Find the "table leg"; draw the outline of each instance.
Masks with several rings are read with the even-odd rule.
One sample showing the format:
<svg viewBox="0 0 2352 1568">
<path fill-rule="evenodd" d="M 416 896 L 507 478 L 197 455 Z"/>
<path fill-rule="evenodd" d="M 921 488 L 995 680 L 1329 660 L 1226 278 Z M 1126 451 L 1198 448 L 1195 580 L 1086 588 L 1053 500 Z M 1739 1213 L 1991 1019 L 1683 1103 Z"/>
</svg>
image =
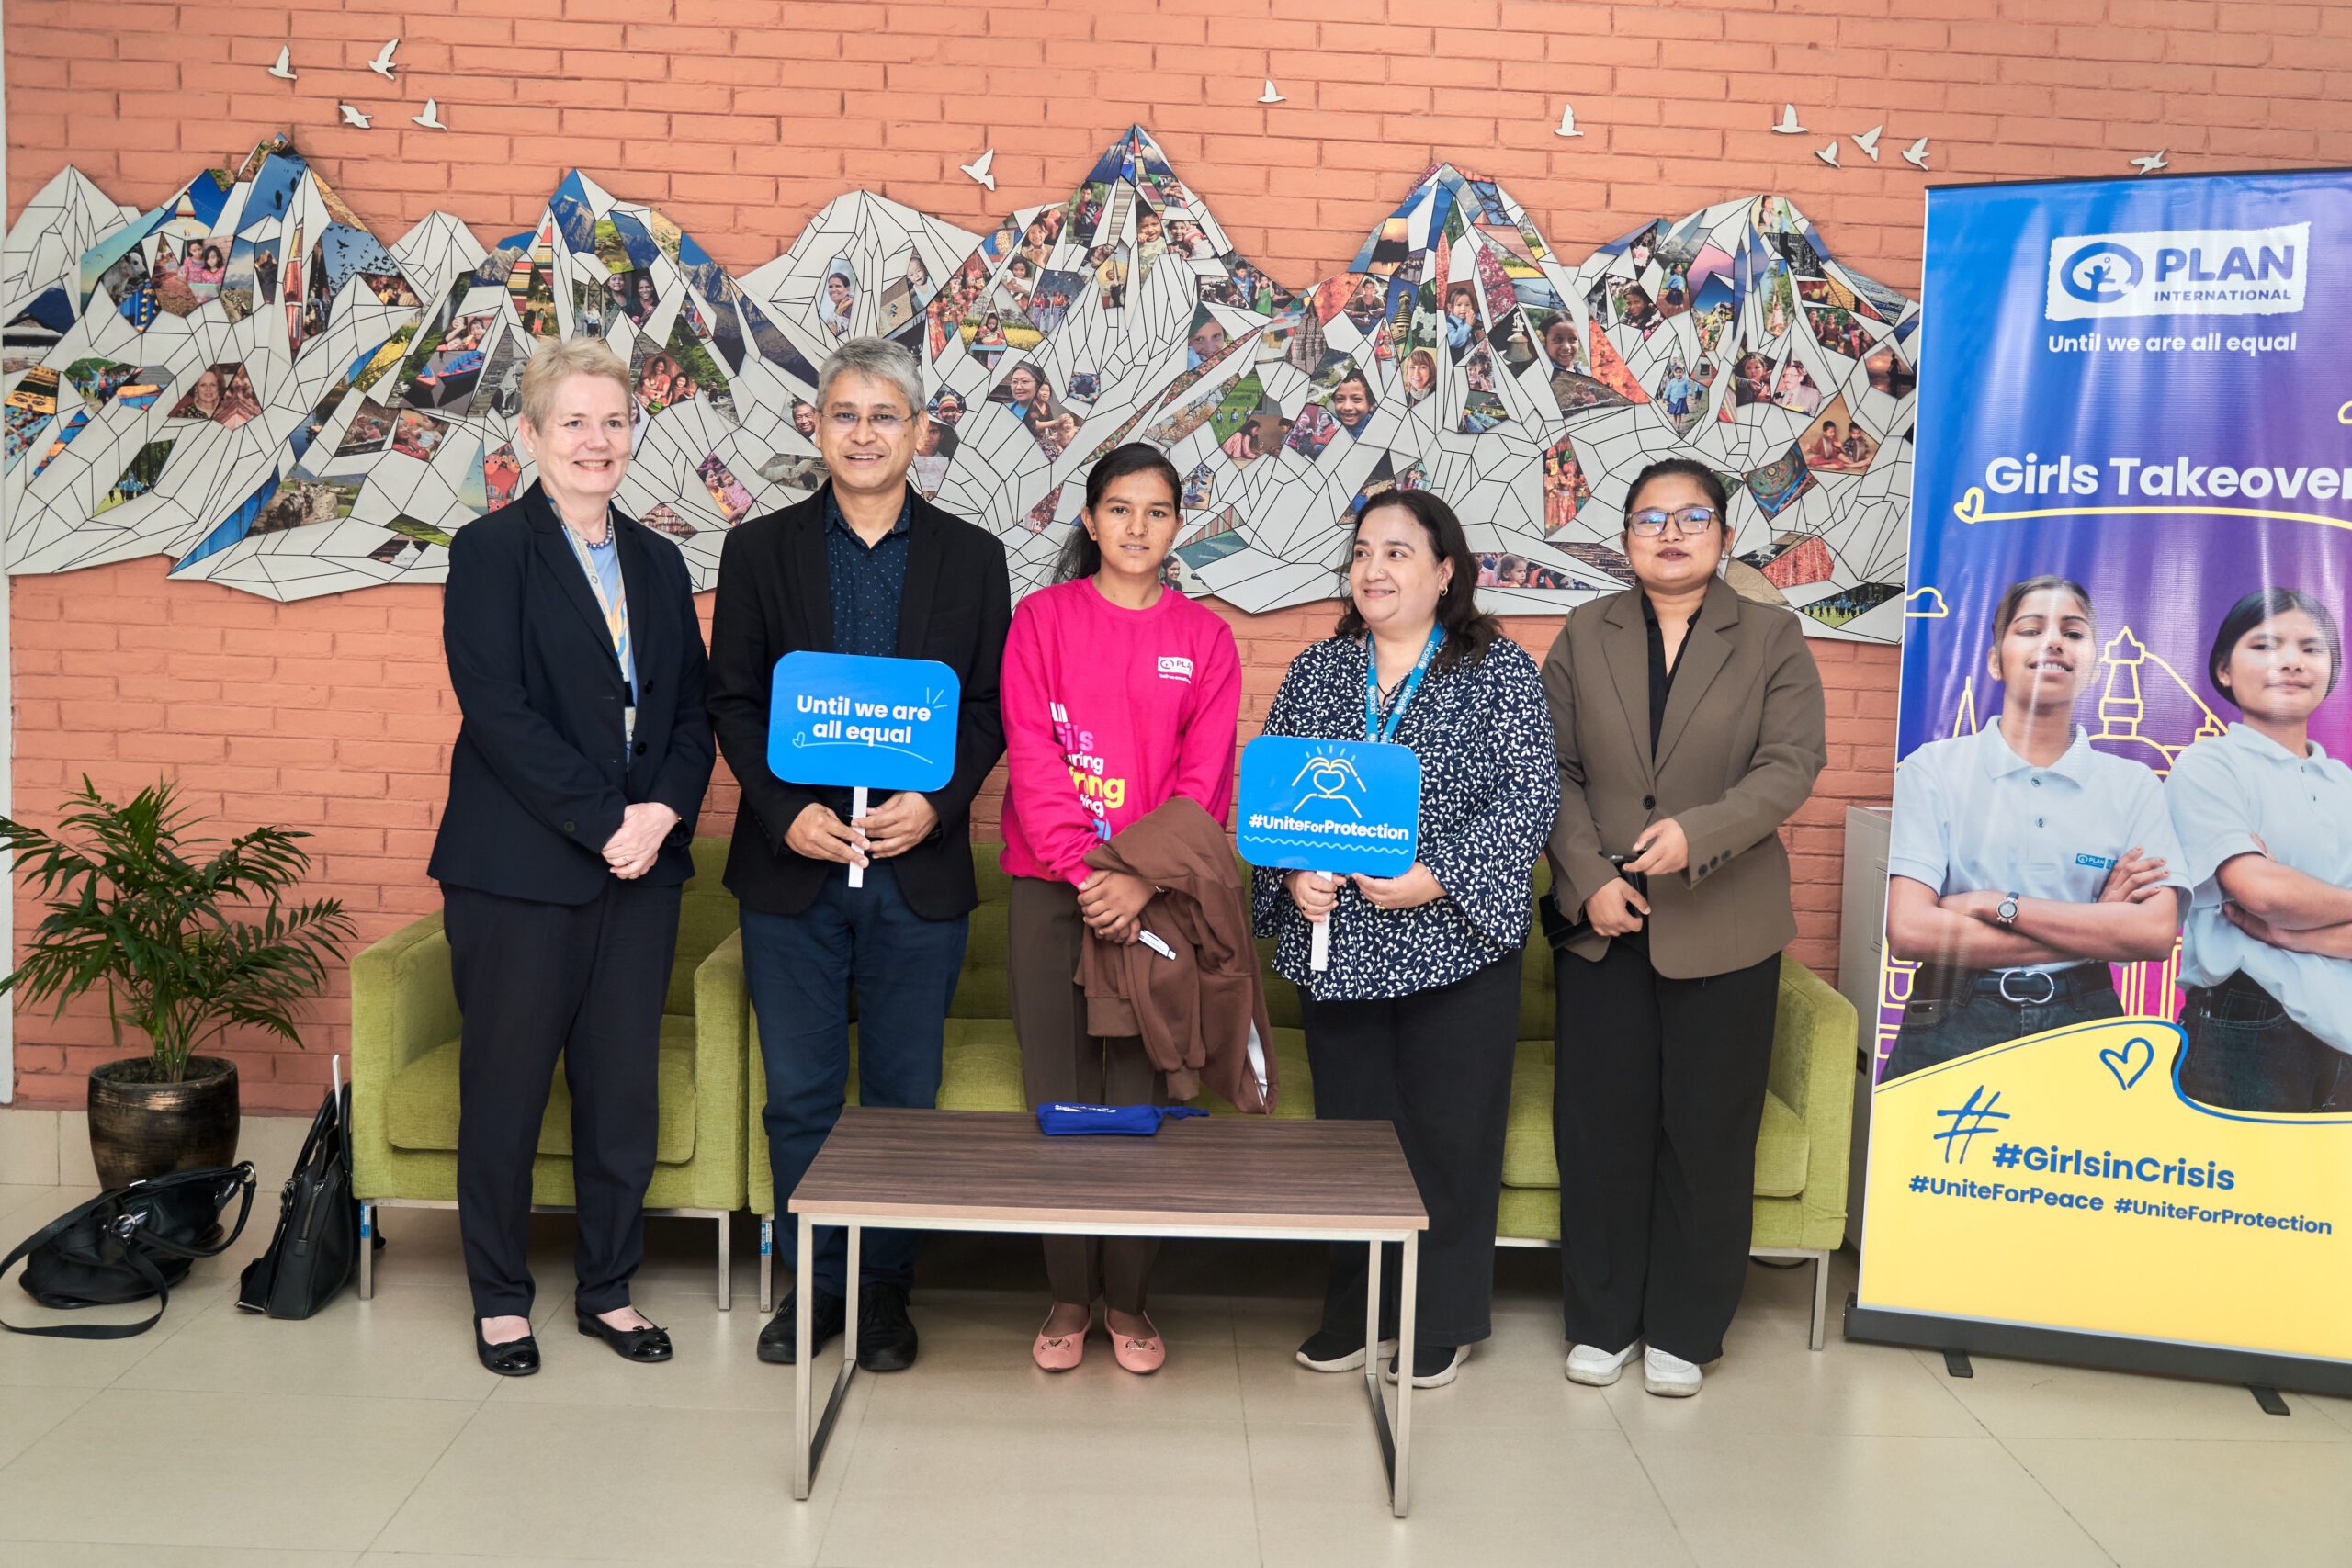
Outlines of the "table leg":
<svg viewBox="0 0 2352 1568">
<path fill-rule="evenodd" d="M 800 1403 L 800 1437 L 805 1453 L 806 1476 L 812 1482 L 857 1368 L 860 1255 L 862 1247 L 862 1227 L 854 1222 L 846 1226 L 844 1324 L 842 1359 L 822 1411 L 815 1416 L 813 1432 L 808 1426 L 809 1399 L 812 1321 L 814 1225 L 804 1217 L 801 1229 L 803 1250 L 798 1263 L 799 1342 L 797 1396 Z M 808 1483 L 795 1496 L 806 1499 Z"/>
<path fill-rule="evenodd" d="M 1395 1459 L 1392 1475 L 1392 1505 L 1395 1517 L 1405 1517 L 1408 1506 L 1408 1470 L 1411 1398 L 1416 1343 L 1416 1312 L 1419 1233 L 1408 1231 L 1404 1237 L 1400 1289 L 1399 1359 L 1398 1394 L 1396 1406 Z"/>
<path fill-rule="evenodd" d="M 794 1497 L 806 1501 L 811 1491 L 813 1462 L 811 1426 L 814 1227 L 808 1215 L 798 1217 L 796 1269 L 796 1348 L 794 1412 Z"/>
<path fill-rule="evenodd" d="M 843 1351 L 843 1377 L 855 1364 L 858 1344 L 861 1280 L 862 1226 L 853 1221 L 845 1228 L 845 1282 Z"/>
<path fill-rule="evenodd" d="M 1375 1241 L 1369 1244 L 1365 1330 L 1365 1386 L 1385 1474 L 1390 1478 L 1393 1491 L 1396 1452 L 1389 1405 L 1383 1393 L 1384 1362 L 1380 1353 L 1378 1334 L 1383 1243 Z"/>
</svg>

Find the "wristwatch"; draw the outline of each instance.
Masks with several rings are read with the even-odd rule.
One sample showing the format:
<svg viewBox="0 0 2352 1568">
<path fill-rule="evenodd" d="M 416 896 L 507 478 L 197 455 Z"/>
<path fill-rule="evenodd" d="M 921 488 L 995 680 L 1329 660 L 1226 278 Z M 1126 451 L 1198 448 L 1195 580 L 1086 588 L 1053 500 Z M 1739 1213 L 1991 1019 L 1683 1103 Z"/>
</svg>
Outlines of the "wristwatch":
<svg viewBox="0 0 2352 1568">
<path fill-rule="evenodd" d="M 2014 892 L 2007 893 L 1996 908 L 1995 914 L 1995 923 L 2005 929 L 2013 929 L 2019 911 L 2018 902 L 2019 895 Z"/>
</svg>

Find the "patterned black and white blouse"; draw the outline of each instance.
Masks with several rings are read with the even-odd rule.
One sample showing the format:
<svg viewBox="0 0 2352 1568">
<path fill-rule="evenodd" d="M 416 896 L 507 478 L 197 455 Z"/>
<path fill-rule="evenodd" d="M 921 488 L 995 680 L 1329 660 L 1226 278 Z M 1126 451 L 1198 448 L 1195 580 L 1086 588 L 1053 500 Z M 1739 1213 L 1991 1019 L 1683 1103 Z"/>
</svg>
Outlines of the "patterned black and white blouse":
<svg viewBox="0 0 2352 1568">
<path fill-rule="evenodd" d="M 1417 856 L 1446 891 L 1443 897 L 1408 910 L 1381 910 L 1342 882 L 1331 919 L 1329 968 L 1318 976 L 1310 971 L 1311 927 L 1283 886 L 1283 872 L 1258 867 L 1253 874 L 1253 919 L 1258 934 L 1277 936 L 1275 969 L 1320 1001 L 1374 999 L 1413 994 L 1462 980 L 1524 944 L 1531 919 L 1530 873 L 1552 829 L 1558 801 L 1558 774 L 1548 707 L 1536 663 L 1516 645 L 1499 637 L 1477 661 L 1429 671 L 1393 738 L 1417 753 L 1423 772 Z M 1293 660 L 1263 727 L 1266 735 L 1363 740 L 1369 637 L 1333 637 L 1308 647 Z M 1383 724 L 1396 699 L 1393 694 L 1382 708 Z"/>
</svg>

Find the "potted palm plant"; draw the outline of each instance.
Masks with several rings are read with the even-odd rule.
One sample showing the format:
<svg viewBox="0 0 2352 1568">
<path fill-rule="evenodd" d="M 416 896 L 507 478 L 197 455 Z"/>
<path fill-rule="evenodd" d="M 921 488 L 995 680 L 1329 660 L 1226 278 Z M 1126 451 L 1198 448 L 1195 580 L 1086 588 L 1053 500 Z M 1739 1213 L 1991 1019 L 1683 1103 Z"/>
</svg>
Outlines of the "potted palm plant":
<svg viewBox="0 0 2352 1568">
<path fill-rule="evenodd" d="M 187 836 L 198 821 L 176 803 L 177 786 L 168 781 L 142 790 L 125 806 L 105 799 L 85 775 L 59 827 L 62 837 L 0 817 L 0 844 L 48 912 L 28 940 L 22 964 L 0 981 L 0 992 L 58 1006 L 103 986 L 119 1049 L 128 1028 L 144 1035 L 149 1050 L 95 1066 L 88 1084 L 89 1133 L 96 1171 L 108 1188 L 180 1169 L 230 1165 L 235 1157 L 240 1120 L 234 1063 L 198 1053 L 232 1026 L 256 1027 L 300 1046 L 294 1015 L 301 1003 L 319 993 L 354 931 L 338 899 L 293 902 L 290 896 L 310 868 L 298 831 L 262 826 L 228 841 Z"/>
</svg>

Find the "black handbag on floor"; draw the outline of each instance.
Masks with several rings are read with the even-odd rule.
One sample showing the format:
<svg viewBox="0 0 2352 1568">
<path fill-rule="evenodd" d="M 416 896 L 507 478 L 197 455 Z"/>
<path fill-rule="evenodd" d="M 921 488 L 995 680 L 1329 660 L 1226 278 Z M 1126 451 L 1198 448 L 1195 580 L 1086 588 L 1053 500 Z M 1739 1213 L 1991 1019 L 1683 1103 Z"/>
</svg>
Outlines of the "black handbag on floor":
<svg viewBox="0 0 2352 1568">
<path fill-rule="evenodd" d="M 331 1301 L 354 1274 L 360 1243 L 358 1208 L 351 1189 L 350 1089 L 340 1084 L 338 1069 L 335 1085 L 316 1115 L 283 1193 L 281 1214 L 269 1247 L 242 1271 L 238 1308 L 280 1319 L 307 1319 Z"/>
<path fill-rule="evenodd" d="M 107 1191 L 44 1226 L 0 1261 L 0 1277 L 22 1259 L 27 1263 L 20 1283 L 43 1307 L 71 1309 L 159 1298 L 154 1312 L 137 1324 L 22 1326 L 0 1322 L 9 1332 L 62 1338 L 118 1339 L 141 1335 L 159 1321 L 168 1304 L 169 1288 L 185 1280 L 195 1260 L 220 1255 L 236 1243 L 251 1213 L 255 1176 L 250 1162 L 235 1166 L 175 1172 Z M 235 1224 L 223 1236 L 220 1215 L 242 1193 Z"/>
</svg>

